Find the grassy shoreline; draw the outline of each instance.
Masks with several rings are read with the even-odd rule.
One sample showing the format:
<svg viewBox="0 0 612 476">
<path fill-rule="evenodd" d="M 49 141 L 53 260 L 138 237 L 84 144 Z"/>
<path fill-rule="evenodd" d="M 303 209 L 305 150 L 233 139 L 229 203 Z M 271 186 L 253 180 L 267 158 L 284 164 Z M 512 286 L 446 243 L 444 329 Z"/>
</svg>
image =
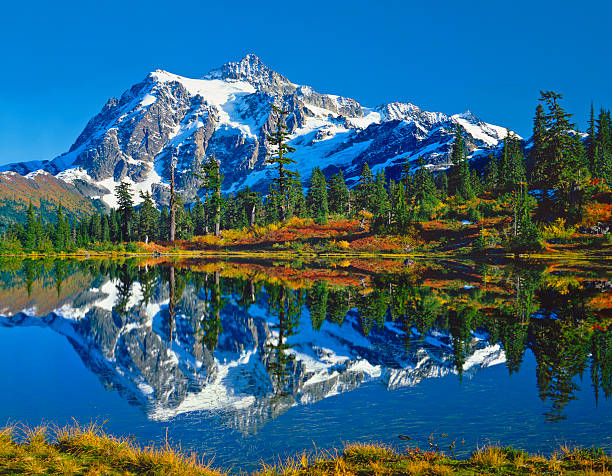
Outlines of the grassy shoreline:
<svg viewBox="0 0 612 476">
<path fill-rule="evenodd" d="M 551 456 L 531 455 L 517 449 L 492 446 L 481 447 L 467 459 L 459 460 L 437 452 L 408 448 L 401 451 L 384 445 L 371 443 L 346 445 L 343 450 L 312 453 L 305 452 L 276 465 L 262 465 L 253 475 L 270 475 L 400 474 L 465 475 L 488 474 L 569 474 L 612 474 L 612 458 L 601 450 L 562 447 Z M 77 425 L 62 428 L 44 427 L 30 428 L 23 426 L 6 427 L 0 430 L 0 474 L 106 474 L 195 475 L 214 476 L 228 473 L 213 468 L 213 463 L 173 448 L 169 445 L 140 447 L 130 439 L 118 438 L 105 434 L 101 428 L 94 425 L 83 427 Z"/>
</svg>

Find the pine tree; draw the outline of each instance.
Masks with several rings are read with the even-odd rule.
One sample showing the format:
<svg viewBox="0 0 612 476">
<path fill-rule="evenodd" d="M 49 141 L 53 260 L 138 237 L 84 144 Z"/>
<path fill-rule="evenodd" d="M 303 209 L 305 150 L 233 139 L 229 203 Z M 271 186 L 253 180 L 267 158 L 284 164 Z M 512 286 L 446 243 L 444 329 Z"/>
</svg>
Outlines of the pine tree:
<svg viewBox="0 0 612 476">
<path fill-rule="evenodd" d="M 536 180 L 543 189 L 544 200 L 540 208 L 550 216 L 551 211 L 554 215 L 571 213 L 576 218 L 576 209 L 581 193 L 581 183 L 587 176 L 585 166 L 584 149 L 579 137 L 574 131 L 575 126 L 568 121 L 572 114 L 567 114 L 558 102 L 563 96 L 552 91 L 541 92 L 541 99 L 546 105 L 548 110 L 544 114 L 544 149 L 540 151 L 534 164 Z"/>
<path fill-rule="evenodd" d="M 192 218 L 194 226 L 194 234 L 198 236 L 206 234 L 206 216 L 204 207 L 198 195 L 196 199 L 194 206 L 192 210 Z"/>
<path fill-rule="evenodd" d="M 94 213 L 91 218 L 88 226 L 89 236 L 92 240 L 97 241 L 102 241 L 102 216 L 98 213 Z"/>
<path fill-rule="evenodd" d="M 324 175 L 319 167 L 315 167 L 312 172 L 309 189 L 306 198 L 306 205 L 309 215 L 316 220 L 317 223 L 322 224 L 327 223 L 327 217 L 329 212 L 328 207 L 327 183 Z"/>
<path fill-rule="evenodd" d="M 430 219 L 438 203 L 438 199 L 436 196 L 436 189 L 431 175 L 425 166 L 423 158 L 420 155 L 417 162 L 418 169 L 416 170 L 412 180 L 414 207 L 414 215 L 416 219 L 426 220 Z"/>
<path fill-rule="evenodd" d="M 103 242 L 107 242 L 111 241 L 111 237 L 109 221 L 109 217 L 105 215 L 102 215 L 101 228 L 101 239 Z"/>
<path fill-rule="evenodd" d="M 531 214 L 531 209 L 529 204 L 530 198 L 527 192 L 527 186 L 521 185 L 519 189 L 514 194 L 514 215 L 512 224 L 511 237 L 509 244 L 510 249 L 516 252 L 541 250 L 540 237 L 539 231 L 532 219 Z"/>
<path fill-rule="evenodd" d="M 30 200 L 28 207 L 26 219 L 25 230 L 25 242 L 23 245 L 25 250 L 30 251 L 34 251 L 37 246 L 37 224 L 32 203 Z"/>
<path fill-rule="evenodd" d="M 123 240 L 130 241 L 131 239 L 132 223 L 134 212 L 131 187 L 129 183 L 122 181 L 115 189 L 115 193 L 118 205 L 118 218 L 120 225 L 120 229 Z"/>
<path fill-rule="evenodd" d="M 598 115 L 597 124 L 597 130 L 595 136 L 595 143 L 594 162 L 592 166 L 592 173 L 595 178 L 602 179 L 609 185 L 612 184 L 612 124 L 610 112 L 602 109 Z"/>
<path fill-rule="evenodd" d="M 595 177 L 597 175 L 596 168 L 596 164 L 597 160 L 596 156 L 597 148 L 596 126 L 594 112 L 594 107 L 592 102 L 591 104 L 590 111 L 590 115 L 588 123 L 587 136 L 584 141 L 587 164 L 591 174 Z"/>
<path fill-rule="evenodd" d="M 442 200 L 446 199 L 448 195 L 448 176 L 445 170 L 437 173 L 435 179 L 435 183 L 439 198 Z"/>
<path fill-rule="evenodd" d="M 380 217 L 384 220 L 387 216 L 390 208 L 388 192 L 386 188 L 386 178 L 384 173 L 382 170 L 377 173 L 373 188 L 372 205 L 373 210 L 372 211 L 375 216 Z"/>
<path fill-rule="evenodd" d="M 220 234 L 221 212 L 222 212 L 223 200 L 221 193 L 222 182 L 224 177 L 220 172 L 220 162 L 216 160 L 214 155 L 206 160 L 201 166 L 200 170 L 193 174 L 203 181 L 201 187 L 206 191 L 207 205 L 211 211 L 211 219 L 215 226 L 215 230 L 214 235 L 218 237 Z"/>
<path fill-rule="evenodd" d="M 279 221 L 280 217 L 281 199 L 279 194 L 275 187 L 271 184 L 269 188 L 269 192 L 266 197 L 265 204 L 265 210 L 266 224 L 275 223 Z"/>
<path fill-rule="evenodd" d="M 249 226 L 253 227 L 256 222 L 256 216 L 257 210 L 262 208 L 261 200 L 258 193 L 254 192 L 248 186 L 245 188 L 238 192 L 237 199 L 240 201 L 242 210 L 245 212 L 248 217 L 248 222 Z"/>
<path fill-rule="evenodd" d="M 356 211 L 366 210 L 372 212 L 373 210 L 372 201 L 374 194 L 374 177 L 366 161 L 362 166 L 360 178 L 355 190 L 355 204 L 357 209 Z"/>
<path fill-rule="evenodd" d="M 289 136 L 285 122 L 285 116 L 290 112 L 281 109 L 273 104 L 270 109 L 278 115 L 276 127 L 276 131 L 268 136 L 268 140 L 271 144 L 274 150 L 269 155 L 266 163 L 276 165 L 278 173 L 277 177 L 273 179 L 280 202 L 280 218 L 283 222 L 287 217 L 287 213 L 289 205 L 288 193 L 297 178 L 297 173 L 286 169 L 287 166 L 297 162 L 286 155 L 296 150 L 287 144 Z"/>
<path fill-rule="evenodd" d="M 508 132 L 504 140 L 504 145 L 501 159 L 499 165 L 499 174 L 502 189 L 506 191 L 516 190 L 518 186 L 526 180 L 526 173 L 523 156 L 523 151 L 519 139 L 512 132 Z"/>
<path fill-rule="evenodd" d="M 348 213 L 349 205 L 349 192 L 341 169 L 339 172 L 331 177 L 328 184 L 328 200 L 330 213 L 344 215 Z"/>
<path fill-rule="evenodd" d="M 531 182 L 537 187 L 542 187 L 546 185 L 547 178 L 550 173 L 550 164 L 547 163 L 546 151 L 547 147 L 547 132 L 543 106 L 540 102 L 536 108 L 533 126 L 533 132 L 532 136 L 533 144 L 529 157 L 530 163 L 530 167 L 532 170 Z"/>
<path fill-rule="evenodd" d="M 290 183 L 288 193 L 288 201 L 287 216 L 297 216 L 304 219 L 308 214 L 306 203 L 306 200 L 299 174 L 296 172 Z"/>
<path fill-rule="evenodd" d="M 468 200 L 474 196 L 470 181 L 470 171 L 468 161 L 465 152 L 465 147 L 463 139 L 461 126 L 457 123 L 455 131 L 455 136 L 451 156 L 452 165 L 449 172 L 448 181 L 448 194 L 456 196 L 461 199 Z"/>
<path fill-rule="evenodd" d="M 70 249 L 70 245 L 72 241 L 70 230 L 70 225 L 68 221 L 64 218 L 63 208 L 61 202 L 58 205 L 56 213 L 56 219 L 54 241 L 55 248 L 59 251 L 65 251 Z"/>
<path fill-rule="evenodd" d="M 403 232 L 408 229 L 410 222 L 410 216 L 406 196 L 404 184 L 400 181 L 395 188 L 395 193 L 393 197 L 393 221 L 398 231 Z"/>
<path fill-rule="evenodd" d="M 487 191 L 493 192 L 497 191 L 499 186 L 500 176 L 498 168 L 498 161 L 496 157 L 491 153 L 488 157 L 488 161 L 486 167 L 484 185 Z"/>
<path fill-rule="evenodd" d="M 168 206 L 163 206 L 159 216 L 158 229 L 158 240 L 163 241 L 168 240 L 169 236 L 170 219 Z"/>
<path fill-rule="evenodd" d="M 154 238 L 156 232 L 158 220 L 158 213 L 151 195 L 148 191 L 144 193 L 141 190 L 140 195 L 142 202 L 138 215 L 138 229 L 139 239 L 146 242 Z"/>
</svg>

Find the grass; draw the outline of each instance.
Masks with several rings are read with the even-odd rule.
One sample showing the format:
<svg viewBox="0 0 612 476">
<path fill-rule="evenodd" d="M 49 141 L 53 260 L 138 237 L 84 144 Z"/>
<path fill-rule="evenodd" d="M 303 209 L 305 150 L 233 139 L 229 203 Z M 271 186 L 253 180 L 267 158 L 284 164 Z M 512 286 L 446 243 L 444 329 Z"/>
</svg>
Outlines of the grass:
<svg viewBox="0 0 612 476">
<path fill-rule="evenodd" d="M 563 447 L 550 457 L 531 455 L 519 450 L 489 445 L 478 449 L 467 460 L 457 460 L 441 453 L 410 448 L 401 451 L 385 445 L 372 443 L 348 444 L 342 451 L 306 452 L 274 465 L 262 464 L 262 468 L 252 474 L 258 476 L 293 475 L 390 475 L 400 474 L 421 475 L 492 475 L 566 474 L 570 475 L 587 474 L 610 475 L 612 470 L 612 458 L 601 450 Z M 43 427 L 31 428 L 15 426 L 0 429 L 0 474 L 125 475 L 139 474 L 154 475 L 220 475 L 226 473 L 213 469 L 210 465 L 194 455 L 188 455 L 167 445 L 157 447 L 152 445 L 141 448 L 128 439 L 109 436 L 98 426 L 90 425 L 85 427 L 75 426 L 60 428 Z"/>
</svg>

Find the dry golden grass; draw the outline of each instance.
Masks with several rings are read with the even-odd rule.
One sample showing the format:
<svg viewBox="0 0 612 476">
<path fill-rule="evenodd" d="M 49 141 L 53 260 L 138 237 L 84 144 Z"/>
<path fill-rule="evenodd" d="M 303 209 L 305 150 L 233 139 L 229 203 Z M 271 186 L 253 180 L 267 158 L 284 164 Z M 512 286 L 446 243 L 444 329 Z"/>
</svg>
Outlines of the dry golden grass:
<svg viewBox="0 0 612 476">
<path fill-rule="evenodd" d="M 468 460 L 456 460 L 435 452 L 425 452 L 415 448 L 401 451 L 385 445 L 373 443 L 348 444 L 343 450 L 305 452 L 273 465 L 266 465 L 252 474 L 257 476 L 304 475 L 312 476 L 337 475 L 452 475 L 500 474 L 509 475 L 549 474 L 586 475 L 610 475 L 612 459 L 601 450 L 563 447 L 551 457 L 531 456 L 522 451 L 490 445 L 476 450 Z M 215 470 L 194 455 L 187 455 L 167 445 L 139 447 L 127 439 L 108 436 L 96 425 L 81 427 L 77 425 L 63 428 L 41 427 L 11 427 L 0 429 L 0 474 L 123 475 L 218 475 L 226 473 Z"/>
</svg>

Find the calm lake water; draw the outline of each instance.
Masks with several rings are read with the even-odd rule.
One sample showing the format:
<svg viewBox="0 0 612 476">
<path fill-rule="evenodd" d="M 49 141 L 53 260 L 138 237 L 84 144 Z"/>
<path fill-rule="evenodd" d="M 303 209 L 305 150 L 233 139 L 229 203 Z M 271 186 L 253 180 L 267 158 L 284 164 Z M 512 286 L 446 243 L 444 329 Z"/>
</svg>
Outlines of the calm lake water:
<svg viewBox="0 0 612 476">
<path fill-rule="evenodd" d="M 134 437 L 140 444 L 169 442 L 214 460 L 214 467 L 247 471 L 307 449 L 341 448 L 345 442 L 373 441 L 430 448 L 430 441 L 444 452 L 465 457 L 479 445 L 493 442 L 548 454 L 563 443 L 612 449 L 612 268 L 601 263 L 534 262 L 497 266 L 457 262 L 369 261 L 360 260 L 325 263 L 209 261 L 171 263 L 136 261 L 50 261 L 0 263 L 0 423 L 56 424 L 99 422 L 112 434 Z"/>
</svg>

